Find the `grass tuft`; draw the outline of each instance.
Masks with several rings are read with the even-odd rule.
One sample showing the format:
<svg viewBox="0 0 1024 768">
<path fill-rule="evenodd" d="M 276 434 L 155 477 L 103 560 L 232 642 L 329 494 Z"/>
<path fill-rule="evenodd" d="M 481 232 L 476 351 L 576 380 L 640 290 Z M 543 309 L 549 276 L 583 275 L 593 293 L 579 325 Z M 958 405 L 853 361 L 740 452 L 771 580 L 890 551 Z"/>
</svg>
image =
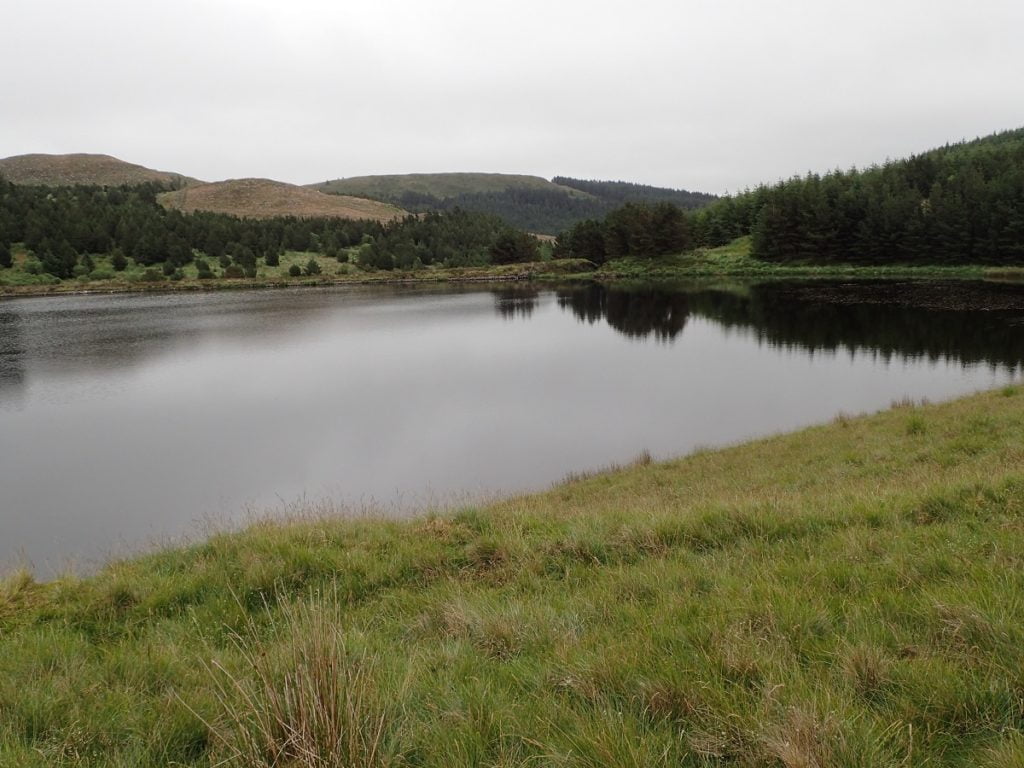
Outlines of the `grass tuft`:
<svg viewBox="0 0 1024 768">
<path fill-rule="evenodd" d="M 254 768 L 374 768 L 387 764 L 387 742 L 392 723 L 386 700 L 377 685 L 373 655 L 351 651 L 340 625 L 341 609 L 336 596 L 317 596 L 307 602 L 283 604 L 279 615 L 266 610 L 267 627 L 261 627 L 254 619 L 247 622 L 242 633 L 231 635 L 242 664 L 235 666 L 214 657 L 203 665 L 219 710 L 217 718 L 209 727 L 223 764 Z"/>
</svg>

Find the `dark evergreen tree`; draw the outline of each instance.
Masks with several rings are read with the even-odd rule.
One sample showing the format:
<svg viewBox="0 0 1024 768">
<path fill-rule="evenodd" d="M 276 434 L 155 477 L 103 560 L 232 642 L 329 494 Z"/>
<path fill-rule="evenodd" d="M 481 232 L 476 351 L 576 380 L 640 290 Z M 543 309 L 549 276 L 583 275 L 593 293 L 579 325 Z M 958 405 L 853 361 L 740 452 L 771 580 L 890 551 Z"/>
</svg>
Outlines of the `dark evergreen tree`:
<svg viewBox="0 0 1024 768">
<path fill-rule="evenodd" d="M 539 245 L 537 239 L 531 235 L 513 230 L 509 230 L 499 235 L 490 248 L 492 263 L 500 264 L 525 263 L 535 261 L 539 258 Z"/>
</svg>

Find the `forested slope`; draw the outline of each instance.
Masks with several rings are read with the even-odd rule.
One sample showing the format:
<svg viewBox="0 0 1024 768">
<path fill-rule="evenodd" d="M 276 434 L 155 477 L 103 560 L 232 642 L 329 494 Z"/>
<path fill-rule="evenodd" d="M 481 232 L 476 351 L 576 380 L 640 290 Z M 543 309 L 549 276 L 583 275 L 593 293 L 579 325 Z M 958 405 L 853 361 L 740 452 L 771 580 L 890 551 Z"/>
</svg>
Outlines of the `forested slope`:
<svg viewBox="0 0 1024 768">
<path fill-rule="evenodd" d="M 699 218 L 699 229 L 709 244 L 718 244 L 739 235 L 752 233 L 755 258 L 776 261 L 838 261 L 873 264 L 892 262 L 942 264 L 964 263 L 1013 264 L 1024 261 L 1024 128 L 949 146 L 867 169 L 807 175 L 727 199 Z"/>
<path fill-rule="evenodd" d="M 623 257 L 647 257 L 724 244 L 750 234 L 755 259 L 779 263 L 882 265 L 980 265 L 1013 266 L 1024 263 L 1024 128 L 962 143 L 951 145 L 868 169 L 809 174 L 723 198 L 696 212 L 687 212 L 665 200 L 652 205 L 629 202 L 603 219 L 583 221 L 561 235 L 555 255 L 587 258 L 596 263 Z"/>
<path fill-rule="evenodd" d="M 671 202 L 685 209 L 696 209 L 717 199 L 714 195 L 621 182 L 589 181 L 557 176 L 550 182 L 539 177 L 503 174 L 448 173 L 357 177 L 326 182 L 312 187 L 328 193 L 363 196 L 393 204 L 413 212 L 464 210 L 500 216 L 512 227 L 544 234 L 556 234 L 585 219 L 602 217 L 626 202 Z"/>
</svg>

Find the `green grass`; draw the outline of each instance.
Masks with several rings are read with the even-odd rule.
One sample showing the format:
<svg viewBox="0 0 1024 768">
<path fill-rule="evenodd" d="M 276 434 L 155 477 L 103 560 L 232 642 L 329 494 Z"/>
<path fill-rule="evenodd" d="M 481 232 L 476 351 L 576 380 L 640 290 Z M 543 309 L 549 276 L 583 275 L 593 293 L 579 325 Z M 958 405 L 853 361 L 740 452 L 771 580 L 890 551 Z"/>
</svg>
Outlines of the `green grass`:
<svg viewBox="0 0 1024 768">
<path fill-rule="evenodd" d="M 548 492 L 406 521 L 311 519 L 261 525 L 109 566 L 94 576 L 36 583 L 26 573 L 11 575 L 0 590 L 0 765 L 152 766 L 228 764 L 250 766 L 982 766 L 1008 768 L 1024 762 L 1024 402 L 1016 386 L 948 403 L 908 406 L 665 463 L 640 460 L 631 467 L 572 480 Z"/>
<path fill-rule="evenodd" d="M 602 266 L 596 275 L 607 278 L 661 278 L 707 276 L 794 277 L 852 277 L 875 278 L 893 277 L 988 278 L 1020 278 L 1024 273 L 1024 269 L 1015 269 L 974 266 L 919 265 L 899 265 L 872 266 L 837 264 L 776 264 L 755 259 L 751 255 L 751 237 L 737 238 L 727 245 L 715 248 L 702 248 L 682 254 L 659 257 L 651 260 L 631 259 L 617 259 Z"/>
<path fill-rule="evenodd" d="M 348 263 L 314 252 L 288 251 L 280 256 L 279 265 L 271 267 L 260 261 L 255 278 L 228 278 L 221 276 L 222 270 L 215 260 L 206 259 L 216 275 L 213 279 L 199 280 L 195 262 L 183 266 L 183 279 L 173 280 L 162 275 L 162 265 L 147 267 L 130 260 L 126 269 L 120 272 L 115 271 L 108 255 L 92 255 L 95 268 L 90 274 L 62 280 L 46 274 L 30 274 L 25 267 L 34 260 L 21 245 L 13 247 L 14 263 L 13 268 L 0 268 L 0 296 L 71 293 L 86 291 L 94 292 L 208 290 L 268 287 L 286 285 L 328 285 L 337 283 L 478 281 L 518 279 L 528 276 L 540 279 L 554 279 L 592 269 L 593 265 L 581 260 L 550 260 L 550 243 L 541 243 L 541 261 L 531 264 L 492 265 L 469 267 L 447 267 L 432 265 L 413 270 L 367 270 L 357 265 L 357 249 L 347 249 Z M 322 267 L 319 275 L 289 276 L 289 270 L 293 264 L 305 269 L 311 258 Z"/>
</svg>

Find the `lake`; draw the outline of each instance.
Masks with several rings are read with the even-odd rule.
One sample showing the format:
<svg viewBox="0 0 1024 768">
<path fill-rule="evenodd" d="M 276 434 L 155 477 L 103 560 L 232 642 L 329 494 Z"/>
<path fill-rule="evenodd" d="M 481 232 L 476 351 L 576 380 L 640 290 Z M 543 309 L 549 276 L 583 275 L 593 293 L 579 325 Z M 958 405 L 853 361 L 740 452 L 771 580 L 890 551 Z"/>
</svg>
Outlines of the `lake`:
<svg viewBox="0 0 1024 768">
<path fill-rule="evenodd" d="M 1020 374 L 1024 360 L 1024 285 L 990 283 L 917 283 L 809 282 L 635 287 L 357 287 L 182 294 L 61 297 L 0 300 L 0 564 L 28 563 L 42 575 L 77 568 L 169 538 L 202 533 L 205 520 L 229 524 L 252 514 L 325 498 L 357 510 L 372 506 L 397 515 L 463 499 L 545 488 L 568 475 L 630 461 L 646 450 L 659 459 L 886 407 L 903 398 L 938 400 L 1004 384 Z"/>
</svg>

